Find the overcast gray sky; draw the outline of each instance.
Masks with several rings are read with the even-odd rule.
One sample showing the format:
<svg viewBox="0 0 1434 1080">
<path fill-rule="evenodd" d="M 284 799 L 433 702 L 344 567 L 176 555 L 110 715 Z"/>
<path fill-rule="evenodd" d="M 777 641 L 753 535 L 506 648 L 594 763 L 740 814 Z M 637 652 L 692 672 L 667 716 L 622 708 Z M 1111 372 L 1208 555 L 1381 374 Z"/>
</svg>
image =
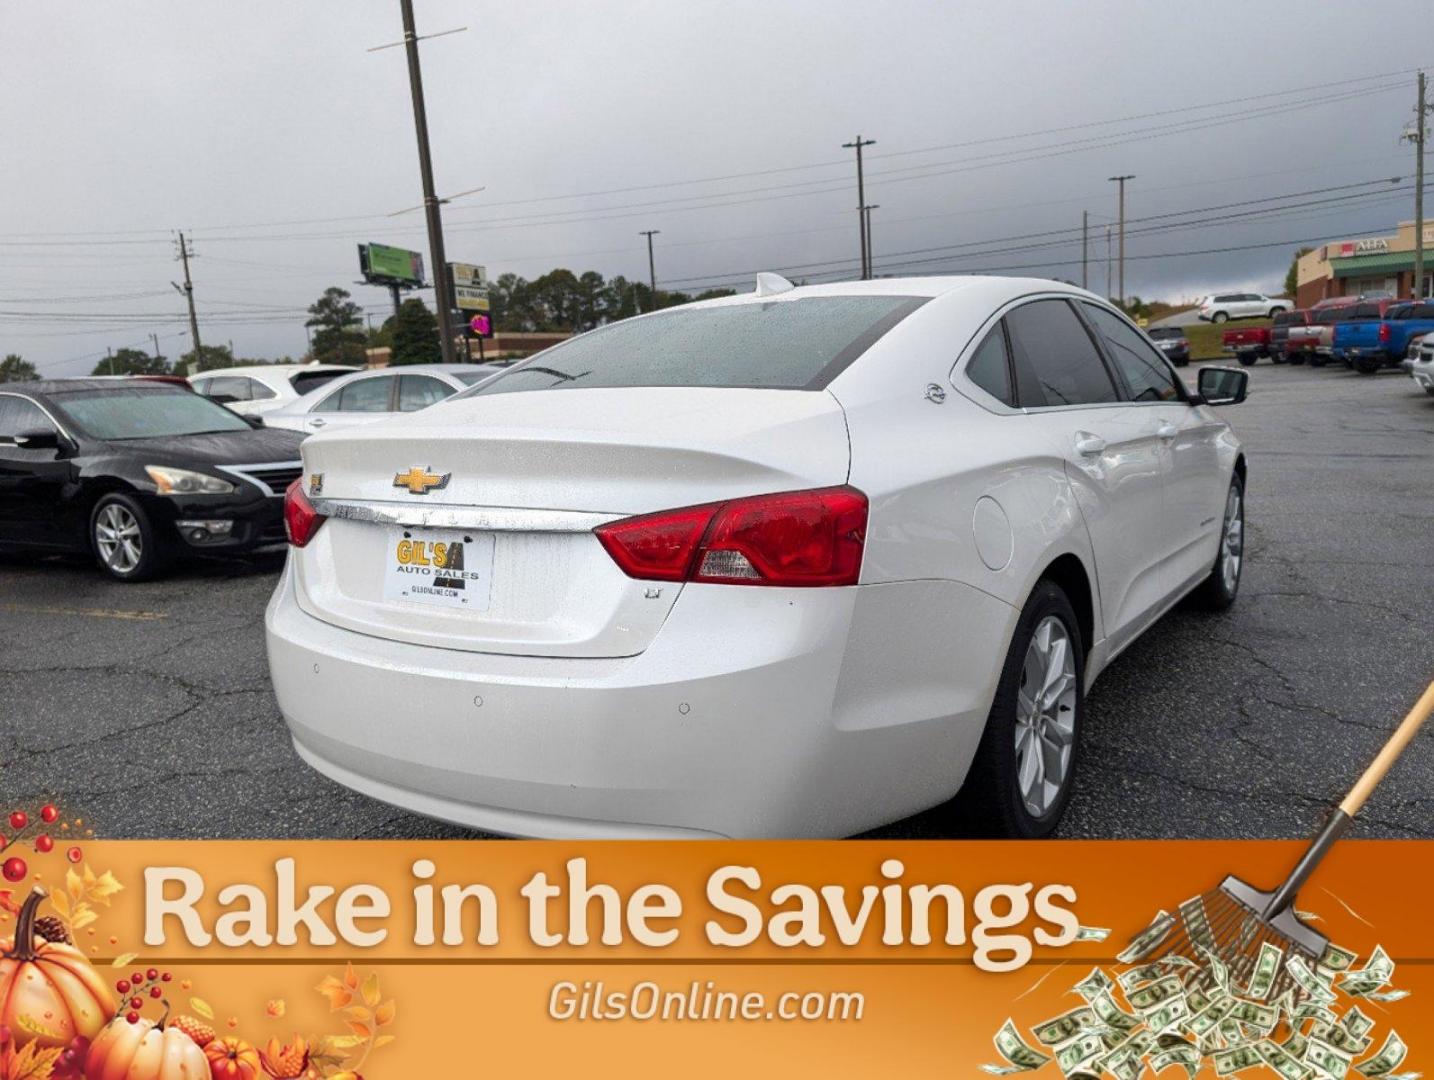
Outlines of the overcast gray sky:
<svg viewBox="0 0 1434 1080">
<path fill-rule="evenodd" d="M 878 273 L 1011 271 L 1080 280 L 1079 233 L 1012 239 L 1079 226 L 1082 208 L 1092 212 L 1091 287 L 1104 290 L 1104 229 L 1116 210 L 1112 174 L 1131 173 L 1126 212 L 1131 220 L 1283 195 L 1291 198 L 1193 214 L 1202 224 L 1141 234 L 1181 218 L 1130 224 L 1126 292 L 1176 300 L 1216 288 L 1278 289 L 1297 239 L 1381 233 L 1412 216 L 1413 151 L 1397 137 L 1412 120 L 1416 66 L 1434 63 L 1426 1 L 1291 6 L 1271 3 L 981 2 L 807 0 L 507 3 L 415 0 L 420 33 L 469 28 L 423 44 L 424 75 L 439 194 L 487 187 L 444 208 L 449 258 L 534 277 L 556 266 L 646 277 L 643 229 L 656 228 L 659 286 L 702 288 L 770 267 L 823 280 L 854 273 L 857 249 L 854 167 L 843 142 L 868 137 L 868 189 Z M 193 230 L 202 338 L 249 356 L 299 355 L 305 347 L 302 309 L 329 284 L 344 284 L 377 319 L 389 310 L 385 291 L 356 285 L 356 243 L 370 239 L 427 251 L 421 212 L 388 217 L 422 199 L 403 50 L 365 51 L 401 37 L 398 0 L 117 0 L 82 4 L 0 1 L 0 352 L 20 352 L 49 374 L 85 374 L 107 346 L 145 345 L 153 331 L 169 357 L 189 348 L 171 230 Z M 1344 186 L 1400 175 L 1404 191 Z M 1248 249 L 1175 258 L 1169 254 L 1223 247 Z"/>
</svg>

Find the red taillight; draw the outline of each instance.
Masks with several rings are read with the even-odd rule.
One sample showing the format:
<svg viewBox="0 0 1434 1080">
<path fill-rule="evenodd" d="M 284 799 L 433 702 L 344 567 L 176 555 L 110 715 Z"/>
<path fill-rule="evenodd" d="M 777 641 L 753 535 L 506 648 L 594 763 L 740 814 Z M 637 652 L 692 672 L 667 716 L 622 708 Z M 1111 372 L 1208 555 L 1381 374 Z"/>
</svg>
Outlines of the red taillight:
<svg viewBox="0 0 1434 1080">
<path fill-rule="evenodd" d="M 309 542 L 326 519 L 314 507 L 304 492 L 301 478 L 293 481 L 286 491 L 284 506 L 284 523 L 289 542 L 292 546 L 303 548 Z"/>
<path fill-rule="evenodd" d="M 854 585 L 859 578 L 868 514 L 866 495 L 848 486 L 751 497 L 635 517 L 597 527 L 595 532 L 607 551 L 629 577 L 647 580 L 686 581 L 751 585 L 808 586 Z"/>
<path fill-rule="evenodd" d="M 1378 331 L 1378 339 L 1382 342 L 1388 342 L 1391 337 L 1391 327 L 1386 323 L 1381 322 Z"/>
</svg>

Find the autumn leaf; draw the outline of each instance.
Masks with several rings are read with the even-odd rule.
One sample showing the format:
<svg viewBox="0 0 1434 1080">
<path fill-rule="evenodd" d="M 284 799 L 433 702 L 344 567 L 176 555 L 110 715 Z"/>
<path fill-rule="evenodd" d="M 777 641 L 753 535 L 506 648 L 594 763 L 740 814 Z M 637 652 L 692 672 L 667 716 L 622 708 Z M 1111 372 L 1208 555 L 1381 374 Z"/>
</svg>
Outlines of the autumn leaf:
<svg viewBox="0 0 1434 1080">
<path fill-rule="evenodd" d="M 71 923 L 71 930 L 81 929 L 97 921 L 98 915 L 86 904 L 80 904 L 75 910 Z"/>
<path fill-rule="evenodd" d="M 66 890 L 71 900 L 77 903 L 84 898 L 84 887 L 83 878 L 72 868 L 66 871 Z"/>
<path fill-rule="evenodd" d="M 385 1002 L 376 1009 L 374 1016 L 375 1022 L 381 1027 L 391 1024 L 395 1018 L 396 1012 L 396 1002 L 391 999 Z"/>
<path fill-rule="evenodd" d="M 352 1020 L 367 1024 L 372 1021 L 373 1017 L 369 1009 L 363 1006 L 354 1006 L 345 1010 L 345 1016 Z"/>
<path fill-rule="evenodd" d="M 201 1017 L 207 1020 L 213 1020 L 215 1017 L 215 1013 L 211 1005 L 203 999 L 196 997 L 190 998 L 190 1006 L 193 1011 Z"/>
<path fill-rule="evenodd" d="M 39 1043 L 31 1042 L 17 1052 L 8 1055 L 8 1062 L 0 1057 L 0 1062 L 7 1066 L 4 1073 L 4 1080 L 49 1080 L 65 1047 L 40 1048 Z"/>
<path fill-rule="evenodd" d="M 71 916 L 70 900 L 67 894 L 58 892 L 50 895 L 50 901 L 53 907 L 63 920 L 68 921 Z"/>
<path fill-rule="evenodd" d="M 381 995 L 379 979 L 377 973 L 371 973 L 362 982 L 362 995 L 365 1003 L 371 1007 L 377 1005 L 381 999 Z"/>
<path fill-rule="evenodd" d="M 359 979 L 351 962 L 346 967 L 344 975 L 344 984 L 351 989 L 357 989 L 359 986 Z"/>
<path fill-rule="evenodd" d="M 284 999 L 273 999 L 268 1002 L 266 1006 L 266 1012 L 269 1017 L 277 1019 L 283 1017 L 286 1012 L 286 1003 Z"/>
<path fill-rule="evenodd" d="M 111 966 L 118 968 L 127 967 L 137 958 L 137 954 L 133 952 L 128 952 L 118 956 L 112 961 Z"/>
<path fill-rule="evenodd" d="M 329 1001 L 331 1011 L 336 1011 L 349 1005 L 353 999 L 352 991 L 341 981 L 333 976 L 327 976 L 316 989 L 321 994 Z"/>
<path fill-rule="evenodd" d="M 349 1029 L 362 1040 L 366 1040 L 370 1038 L 373 1033 L 371 1028 L 367 1025 L 356 1020 L 350 1020 L 346 1022 Z"/>
<path fill-rule="evenodd" d="M 12 890 L 0 890 L 0 910 L 7 911 L 15 915 L 19 915 L 22 906 L 14 901 Z"/>
<path fill-rule="evenodd" d="M 86 864 L 85 870 L 88 899 L 104 904 L 108 906 L 114 895 L 123 890 L 123 886 L 110 871 L 106 871 L 94 878 Z"/>
<path fill-rule="evenodd" d="M 377 1037 L 373 1044 L 375 1049 L 380 1048 L 394 1041 L 397 1036 L 390 1034 L 385 1034 Z"/>
<path fill-rule="evenodd" d="M 331 1036 L 326 1038 L 319 1054 L 331 1057 L 335 1056 L 335 1052 L 349 1050 L 362 1044 L 365 1040 L 357 1035 L 343 1035 L 341 1036 Z"/>
</svg>

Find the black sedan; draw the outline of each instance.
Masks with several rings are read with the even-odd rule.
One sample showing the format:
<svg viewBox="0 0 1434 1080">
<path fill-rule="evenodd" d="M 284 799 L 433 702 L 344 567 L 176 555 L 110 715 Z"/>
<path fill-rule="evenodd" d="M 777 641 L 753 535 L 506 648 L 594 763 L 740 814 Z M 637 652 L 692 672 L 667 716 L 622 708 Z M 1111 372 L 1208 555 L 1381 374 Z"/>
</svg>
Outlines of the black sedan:
<svg viewBox="0 0 1434 1080">
<path fill-rule="evenodd" d="M 286 486 L 301 474 L 298 433 L 266 429 L 182 387 L 153 382 L 78 379 L 0 384 L 0 551 L 92 552 L 106 572 L 125 582 L 156 576 L 174 557 L 185 554 L 241 554 L 280 548 L 285 542 L 282 505 Z"/>
<path fill-rule="evenodd" d="M 1191 345 L 1181 327 L 1153 327 L 1146 330 L 1147 334 L 1155 343 L 1165 357 L 1178 368 L 1189 364 Z"/>
</svg>

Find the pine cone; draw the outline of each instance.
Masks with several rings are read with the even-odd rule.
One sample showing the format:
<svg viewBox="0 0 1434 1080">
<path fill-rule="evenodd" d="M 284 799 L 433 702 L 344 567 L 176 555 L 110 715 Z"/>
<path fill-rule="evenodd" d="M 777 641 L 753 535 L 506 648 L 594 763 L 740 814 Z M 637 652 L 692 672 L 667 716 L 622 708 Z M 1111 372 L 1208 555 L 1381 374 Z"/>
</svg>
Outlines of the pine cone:
<svg viewBox="0 0 1434 1080">
<path fill-rule="evenodd" d="M 73 941 L 63 922 L 55 916 L 46 916 L 35 919 L 34 930 L 36 934 L 53 943 L 69 944 Z"/>
</svg>

